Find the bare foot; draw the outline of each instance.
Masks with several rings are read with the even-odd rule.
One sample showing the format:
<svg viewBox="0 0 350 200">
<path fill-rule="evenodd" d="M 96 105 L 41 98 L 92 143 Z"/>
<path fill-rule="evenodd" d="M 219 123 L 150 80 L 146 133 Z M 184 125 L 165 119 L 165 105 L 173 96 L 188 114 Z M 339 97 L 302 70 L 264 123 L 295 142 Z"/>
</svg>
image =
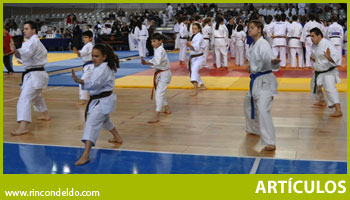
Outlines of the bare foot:
<svg viewBox="0 0 350 200">
<path fill-rule="evenodd" d="M 199 87 L 198 88 L 198 89 L 203 90 L 207 90 L 207 87 L 203 84 Z"/>
<path fill-rule="evenodd" d="M 170 110 L 169 106 L 165 106 L 164 108 L 164 112 L 163 113 L 167 114 L 171 114 L 171 110 Z"/>
<path fill-rule="evenodd" d="M 319 102 L 318 102 L 314 104 L 313 105 L 317 107 L 322 107 L 326 106 L 326 102 L 325 101 L 321 101 Z"/>
<path fill-rule="evenodd" d="M 331 117 L 338 117 L 342 116 L 342 112 L 340 111 L 336 111 L 329 116 Z"/>
<path fill-rule="evenodd" d="M 123 142 L 123 141 L 119 134 L 117 134 L 119 135 L 113 138 L 114 139 L 109 139 L 108 142 L 111 143 L 117 143 L 122 144 Z"/>
<path fill-rule="evenodd" d="M 192 96 L 197 96 L 198 94 L 197 90 L 196 92 L 195 90 L 194 92 L 189 95 Z"/>
<path fill-rule="evenodd" d="M 260 135 L 255 133 L 247 132 L 246 131 L 247 135 L 251 136 L 255 136 L 259 137 Z"/>
<path fill-rule="evenodd" d="M 150 120 L 149 119 L 148 123 L 156 123 L 160 121 L 159 118 L 154 118 Z"/>
<path fill-rule="evenodd" d="M 267 145 L 267 147 L 266 145 L 264 149 L 267 151 L 272 151 L 276 150 L 276 146 L 274 145 Z"/>
<path fill-rule="evenodd" d="M 50 118 L 52 117 L 43 115 L 36 118 L 39 120 L 49 121 L 52 119 Z"/>
<path fill-rule="evenodd" d="M 22 135 L 30 132 L 29 131 L 28 129 L 24 129 L 18 128 L 20 129 L 17 129 L 11 132 L 11 135 L 16 136 Z"/>
<path fill-rule="evenodd" d="M 88 101 L 86 100 L 81 100 L 76 104 L 79 105 L 84 105 L 88 103 Z"/>
<path fill-rule="evenodd" d="M 79 165 L 83 165 L 89 162 L 90 161 L 89 157 L 84 157 L 82 156 L 79 160 L 74 163 L 74 165 L 79 166 Z"/>
</svg>

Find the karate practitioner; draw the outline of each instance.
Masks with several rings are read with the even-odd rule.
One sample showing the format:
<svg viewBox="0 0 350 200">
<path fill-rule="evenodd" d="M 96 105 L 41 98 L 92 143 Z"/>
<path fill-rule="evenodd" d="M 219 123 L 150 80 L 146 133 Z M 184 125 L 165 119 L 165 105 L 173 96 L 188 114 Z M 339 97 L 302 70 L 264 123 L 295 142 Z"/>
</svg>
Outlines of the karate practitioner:
<svg viewBox="0 0 350 200">
<path fill-rule="evenodd" d="M 315 69 L 315 73 L 311 81 L 311 92 L 313 96 L 318 102 L 313 105 L 321 107 L 326 105 L 322 89 L 322 87 L 325 91 L 327 99 L 327 106 L 330 108 L 335 108 L 335 112 L 330 115 L 332 117 L 338 117 L 342 116 L 342 113 L 340 105 L 339 96 L 336 87 L 336 83 L 339 83 L 340 81 L 339 73 L 336 67 L 338 62 L 341 57 L 339 53 L 333 44 L 328 40 L 323 38 L 323 34 L 319 28 L 314 28 L 310 30 L 311 39 L 314 45 L 312 47 L 312 53 L 311 58 L 313 62 L 313 68 Z"/>
<path fill-rule="evenodd" d="M 174 31 L 175 43 L 175 49 L 179 49 L 179 45 L 180 37 L 179 33 L 180 29 L 180 24 L 178 19 L 176 16 L 175 20 L 176 20 L 173 30 Z"/>
<path fill-rule="evenodd" d="M 93 69 L 93 66 L 91 54 L 92 52 L 93 46 L 92 42 L 93 38 L 93 33 L 90 31 L 86 31 L 82 34 L 83 36 L 83 41 L 85 45 L 83 46 L 82 50 L 78 51 L 77 50 L 74 46 L 73 49 L 73 53 L 76 53 L 82 60 L 84 62 L 83 67 L 83 74 L 81 78 L 81 79 L 85 80 L 86 79 L 90 76 Z M 82 105 L 85 104 L 88 102 L 88 91 L 82 89 L 80 84 L 79 83 L 79 87 L 80 103 L 78 103 Z"/>
<path fill-rule="evenodd" d="M 235 42 L 236 52 L 236 65 L 239 66 L 244 66 L 244 60 L 245 62 L 244 54 L 245 42 L 246 38 L 246 34 L 243 30 L 243 25 L 239 24 L 241 25 L 238 25 L 236 31 L 233 33 L 232 38 Z"/>
<path fill-rule="evenodd" d="M 179 57 L 180 65 L 184 65 L 185 63 L 186 52 L 187 48 L 186 45 L 188 38 L 188 33 L 189 35 L 187 28 L 187 21 L 185 17 L 184 17 L 179 21 L 181 22 L 179 32 L 180 37 L 179 46 L 180 46 Z"/>
<path fill-rule="evenodd" d="M 232 36 L 234 33 L 236 28 L 236 24 L 234 24 L 234 19 L 235 18 L 231 17 L 228 24 L 226 24 L 226 26 L 228 30 L 228 44 L 229 46 L 231 59 L 234 59 L 236 55 L 236 49 L 234 37 L 233 39 Z"/>
<path fill-rule="evenodd" d="M 47 58 L 47 50 L 40 41 L 37 35 L 37 31 L 38 29 L 36 23 L 32 21 L 28 21 L 24 23 L 24 38 L 28 40 L 22 44 L 21 48 L 17 50 L 14 50 L 16 58 L 23 64 L 25 71 L 22 75 L 22 82 L 21 93 L 18 100 L 17 105 L 17 120 L 20 124 L 19 128 L 13 131 L 11 135 L 19 135 L 24 134 L 29 132 L 28 128 L 28 124 L 32 122 L 31 115 L 31 105 L 33 104 L 35 112 L 41 112 L 41 116 L 36 119 L 48 121 L 51 119 L 48 113 L 46 105 L 44 99 L 42 95 L 42 89 L 47 87 L 49 78 L 47 73 L 44 68 L 48 61 Z"/>
<path fill-rule="evenodd" d="M 277 81 L 272 71 L 278 70 L 280 60 L 275 59 L 271 48 L 268 42 L 262 37 L 263 25 L 260 21 L 252 20 L 249 24 L 249 36 L 253 38 L 254 42 L 249 50 L 248 57 L 249 64 L 248 69 L 251 78 L 250 85 L 250 90 L 247 94 L 244 102 L 246 123 L 246 130 L 248 134 L 260 135 L 262 144 L 266 147 L 263 148 L 268 151 L 272 151 L 276 149 L 275 138 L 275 130 L 270 112 L 274 96 L 277 95 Z"/>
<path fill-rule="evenodd" d="M 298 54 L 298 67 L 304 67 L 304 60 L 302 42 L 301 44 L 300 38 L 302 33 L 302 29 L 303 29 L 300 23 L 297 22 L 298 18 L 295 14 L 292 18 L 292 23 L 289 27 L 288 25 L 288 31 L 287 35 L 289 39 L 288 42 L 288 46 L 290 50 L 291 56 L 291 67 L 297 67 L 297 61 L 296 54 Z"/>
<path fill-rule="evenodd" d="M 147 122 L 149 123 L 154 123 L 159 122 L 159 117 L 161 112 L 164 106 L 164 114 L 171 114 L 170 108 L 169 108 L 167 100 L 165 96 L 166 91 L 171 79 L 170 63 L 166 52 L 163 46 L 163 37 L 160 33 L 156 33 L 152 35 L 152 46 L 154 47 L 155 51 L 154 57 L 150 60 L 146 62 L 143 58 L 141 61 L 142 64 L 152 66 L 155 70 L 153 83 L 154 83 L 155 96 L 156 104 L 156 111 L 154 117 Z M 151 100 L 153 97 L 153 89 L 152 94 Z"/>
<path fill-rule="evenodd" d="M 149 37 L 147 27 L 140 22 L 142 21 L 137 21 L 136 28 L 135 26 L 134 36 L 138 41 L 138 46 L 139 56 L 142 58 L 144 58 L 146 55 L 147 48 L 146 47 L 147 38 Z"/>
<path fill-rule="evenodd" d="M 208 68 L 207 63 L 207 61 L 210 49 L 210 40 L 212 33 L 212 26 L 211 19 L 209 18 L 207 18 L 203 20 L 202 27 L 203 27 L 202 31 L 202 35 L 204 40 L 203 42 L 204 48 L 203 52 L 204 56 L 203 67 L 204 67 Z"/>
<path fill-rule="evenodd" d="M 190 49 L 190 55 L 188 67 L 190 72 L 190 80 L 193 85 L 194 85 L 194 91 L 192 95 L 192 96 L 196 96 L 198 93 L 198 88 L 205 89 L 207 89 L 206 88 L 199 74 L 199 71 L 203 65 L 204 59 L 203 52 L 204 46 L 204 42 L 203 37 L 201 33 L 201 28 L 200 24 L 196 23 L 192 25 L 192 30 L 193 34 L 190 41 L 187 42 L 187 45 Z"/>
<path fill-rule="evenodd" d="M 173 8 L 169 2 L 167 5 L 167 8 L 166 9 L 168 13 L 168 17 L 171 22 L 172 20 L 173 12 Z"/>
<path fill-rule="evenodd" d="M 280 62 L 281 67 L 285 67 L 286 65 L 286 53 L 287 43 L 286 39 L 287 35 L 287 25 L 285 22 L 281 21 L 281 15 L 277 14 L 275 18 L 276 18 L 276 22 L 272 25 L 271 29 L 273 41 L 273 47 L 272 47 L 274 54 L 276 58 L 279 56 L 281 60 L 281 64 Z"/>
<path fill-rule="evenodd" d="M 338 61 L 337 65 L 340 66 L 342 65 L 342 49 L 344 33 L 343 27 L 337 23 L 338 21 L 338 19 L 336 15 L 334 16 L 332 16 L 332 24 L 328 27 L 327 32 L 327 37 L 332 43 L 338 51 L 339 55 L 341 55 L 341 59 Z"/>
<path fill-rule="evenodd" d="M 227 68 L 228 61 L 227 60 L 228 39 L 228 31 L 225 25 L 224 26 L 224 21 L 222 17 L 218 17 L 216 23 L 215 28 L 213 31 L 212 37 L 212 41 L 214 41 L 214 43 L 216 63 L 217 68 L 223 67 Z M 223 58 L 223 61 L 220 60 Z"/>
<path fill-rule="evenodd" d="M 82 140 L 85 144 L 85 148 L 83 153 L 79 160 L 75 162 L 75 165 L 82 165 L 89 162 L 89 156 L 92 146 L 95 146 L 99 133 L 102 127 L 111 132 L 114 137 L 107 142 L 114 143 L 122 143 L 122 140 L 111 120 L 109 114 L 115 110 L 116 106 L 116 100 L 117 98 L 113 91 L 115 83 L 115 73 L 119 67 L 119 61 L 118 56 L 114 54 L 113 49 L 107 44 L 101 43 L 95 45 L 92 51 L 92 58 L 94 67 L 90 77 L 88 79 L 84 80 L 77 78 L 73 69 L 72 70 L 72 77 L 74 81 L 82 85 L 82 88 L 90 91 L 90 99 L 87 105 L 85 114 L 86 116 L 86 121 Z"/>
<path fill-rule="evenodd" d="M 300 39 L 304 44 L 306 50 L 305 57 L 305 66 L 307 67 L 311 67 L 311 61 L 310 59 L 312 51 L 312 42 L 310 36 L 310 30 L 316 27 L 320 29 L 321 31 L 321 24 L 315 21 L 315 15 L 313 14 L 309 14 L 309 20 L 311 20 L 307 22 L 303 28 L 303 31 Z"/>
</svg>

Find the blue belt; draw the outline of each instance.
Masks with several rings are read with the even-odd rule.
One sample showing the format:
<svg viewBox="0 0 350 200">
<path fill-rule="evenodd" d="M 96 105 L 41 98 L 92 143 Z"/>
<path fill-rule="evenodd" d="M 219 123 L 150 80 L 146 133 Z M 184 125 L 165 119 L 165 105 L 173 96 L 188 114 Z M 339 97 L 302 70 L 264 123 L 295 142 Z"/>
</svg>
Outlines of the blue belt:
<svg viewBox="0 0 350 200">
<path fill-rule="evenodd" d="M 258 72 L 254 74 L 250 74 L 250 78 L 251 78 L 250 82 L 250 86 L 251 102 L 251 119 L 255 119 L 255 114 L 254 101 L 252 91 L 255 79 L 260 76 L 267 74 L 272 73 L 272 70 L 268 70 L 270 71 L 260 72 Z"/>
<path fill-rule="evenodd" d="M 89 61 L 83 64 L 83 68 L 87 65 L 94 63 L 91 61 Z"/>
</svg>

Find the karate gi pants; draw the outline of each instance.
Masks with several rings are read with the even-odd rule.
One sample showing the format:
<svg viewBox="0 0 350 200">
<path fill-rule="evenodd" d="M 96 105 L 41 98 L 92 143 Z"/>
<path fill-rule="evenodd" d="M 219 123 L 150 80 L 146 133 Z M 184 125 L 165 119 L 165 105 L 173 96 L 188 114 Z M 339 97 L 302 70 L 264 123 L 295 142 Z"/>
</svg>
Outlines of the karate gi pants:
<svg viewBox="0 0 350 200">
<path fill-rule="evenodd" d="M 314 82 L 315 74 L 313 77 L 311 81 L 311 92 L 316 100 L 318 101 L 322 101 L 325 100 L 324 95 L 322 90 L 322 86 L 324 88 L 327 99 L 327 106 L 330 107 L 334 106 L 334 104 L 340 103 L 339 96 L 336 86 L 336 79 L 334 75 L 330 74 L 331 75 L 325 75 L 323 79 L 322 85 L 318 85 L 316 89 L 316 94 L 313 93 L 315 85 Z"/>
<path fill-rule="evenodd" d="M 248 92 L 245 99 L 244 106 L 245 115 L 246 121 L 246 132 L 251 133 L 257 134 L 261 136 L 261 141 L 264 146 L 269 145 L 275 145 L 275 131 L 272 119 L 270 112 L 272 107 L 273 97 L 271 94 L 262 92 L 259 97 L 254 98 L 255 114 L 255 119 L 251 119 L 251 99 L 250 92 Z"/>
<path fill-rule="evenodd" d="M 185 61 L 186 55 L 187 45 L 186 47 L 187 39 L 180 39 L 179 44 L 180 48 L 179 55 L 179 61 Z"/>
<path fill-rule="evenodd" d="M 296 54 L 298 54 L 298 67 L 304 67 L 304 63 L 303 50 L 300 46 L 300 48 L 296 48 L 292 47 L 294 48 L 290 48 L 291 60 L 291 67 L 297 67 L 297 58 Z"/>
<path fill-rule="evenodd" d="M 157 87 L 155 90 L 156 111 L 157 112 L 161 112 L 161 111 L 163 107 L 168 105 L 167 98 L 166 100 L 165 94 L 169 84 L 171 80 L 171 74 L 170 70 L 165 71 L 161 72 L 160 72 L 156 78 L 157 86 Z"/>
<path fill-rule="evenodd" d="M 89 113 L 85 124 L 84 132 L 82 138 L 82 142 L 86 142 L 87 140 L 92 142 L 92 143 L 94 147 L 102 127 L 103 128 L 107 130 L 110 131 L 115 127 L 110 119 L 109 114 L 102 114 L 99 110 L 98 105 L 94 106 L 91 111 L 89 109 Z"/>
<path fill-rule="evenodd" d="M 32 122 L 31 115 L 31 106 L 33 103 L 34 111 L 37 112 L 43 112 L 47 111 L 47 107 L 45 103 L 44 99 L 42 96 L 42 89 L 35 89 L 31 83 L 31 82 L 30 78 L 26 78 L 28 74 L 24 77 L 24 81 L 19 99 L 17 103 L 17 122 L 23 121 Z"/>
<path fill-rule="evenodd" d="M 223 67 L 227 67 L 227 61 L 228 63 L 227 56 L 227 47 L 225 46 L 217 46 L 216 44 L 215 48 L 215 52 L 216 56 L 215 54 L 217 68 Z M 222 62 L 221 63 L 221 58 L 223 58 Z"/>
<path fill-rule="evenodd" d="M 191 63 L 191 76 L 190 78 L 191 82 L 197 82 L 198 84 L 198 86 L 200 86 L 204 83 L 203 82 L 199 74 L 199 71 L 203 65 L 204 58 L 203 56 L 199 56 L 199 57 L 192 58 Z"/>
<path fill-rule="evenodd" d="M 280 65 L 281 67 L 285 67 L 286 65 L 286 47 L 284 46 L 276 46 L 272 48 L 273 50 L 274 56 L 277 58 L 279 54 L 281 62 Z"/>
</svg>

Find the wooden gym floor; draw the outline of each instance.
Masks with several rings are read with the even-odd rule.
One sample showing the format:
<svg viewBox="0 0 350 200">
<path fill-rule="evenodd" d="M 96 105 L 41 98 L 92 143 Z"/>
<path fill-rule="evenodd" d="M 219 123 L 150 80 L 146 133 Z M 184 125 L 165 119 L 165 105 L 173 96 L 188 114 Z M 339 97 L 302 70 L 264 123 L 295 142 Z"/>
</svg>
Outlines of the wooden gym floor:
<svg viewBox="0 0 350 200">
<path fill-rule="evenodd" d="M 203 91 L 196 97 L 189 96 L 192 90 L 170 89 L 166 92 L 172 115 L 162 115 L 159 124 L 148 124 L 147 120 L 152 116 L 155 108 L 155 102 L 150 100 L 150 89 L 133 89 L 119 88 L 114 91 L 118 95 L 117 110 L 111 114 L 111 118 L 124 141 L 123 145 L 113 145 L 106 141 L 112 136 L 106 131 L 101 131 L 96 147 L 112 149 L 166 152 L 209 155 L 267 157 L 302 160 L 327 160 L 346 161 L 347 151 L 347 132 L 346 93 L 340 93 L 341 104 L 344 116 L 337 118 L 329 117 L 333 110 L 326 108 L 316 108 L 312 106 L 313 102 L 308 92 L 280 92 L 273 102 L 272 115 L 276 130 L 276 140 L 277 150 L 273 152 L 262 151 L 259 137 L 245 135 L 245 122 L 243 110 L 243 102 L 246 92 L 240 91 L 211 90 Z M 10 77 L 4 74 L 3 89 L 3 142 L 28 143 L 67 146 L 75 146 L 82 147 L 84 143 L 80 141 L 84 126 L 84 114 L 85 106 L 77 105 L 78 99 L 78 87 L 48 87 L 43 93 L 52 121 L 44 122 L 36 120 L 38 113 L 32 112 L 33 122 L 30 126 L 31 133 L 20 136 L 11 136 L 10 132 L 18 126 L 16 122 L 16 106 L 20 90 L 19 84 L 21 74 L 16 74 Z"/>
</svg>

